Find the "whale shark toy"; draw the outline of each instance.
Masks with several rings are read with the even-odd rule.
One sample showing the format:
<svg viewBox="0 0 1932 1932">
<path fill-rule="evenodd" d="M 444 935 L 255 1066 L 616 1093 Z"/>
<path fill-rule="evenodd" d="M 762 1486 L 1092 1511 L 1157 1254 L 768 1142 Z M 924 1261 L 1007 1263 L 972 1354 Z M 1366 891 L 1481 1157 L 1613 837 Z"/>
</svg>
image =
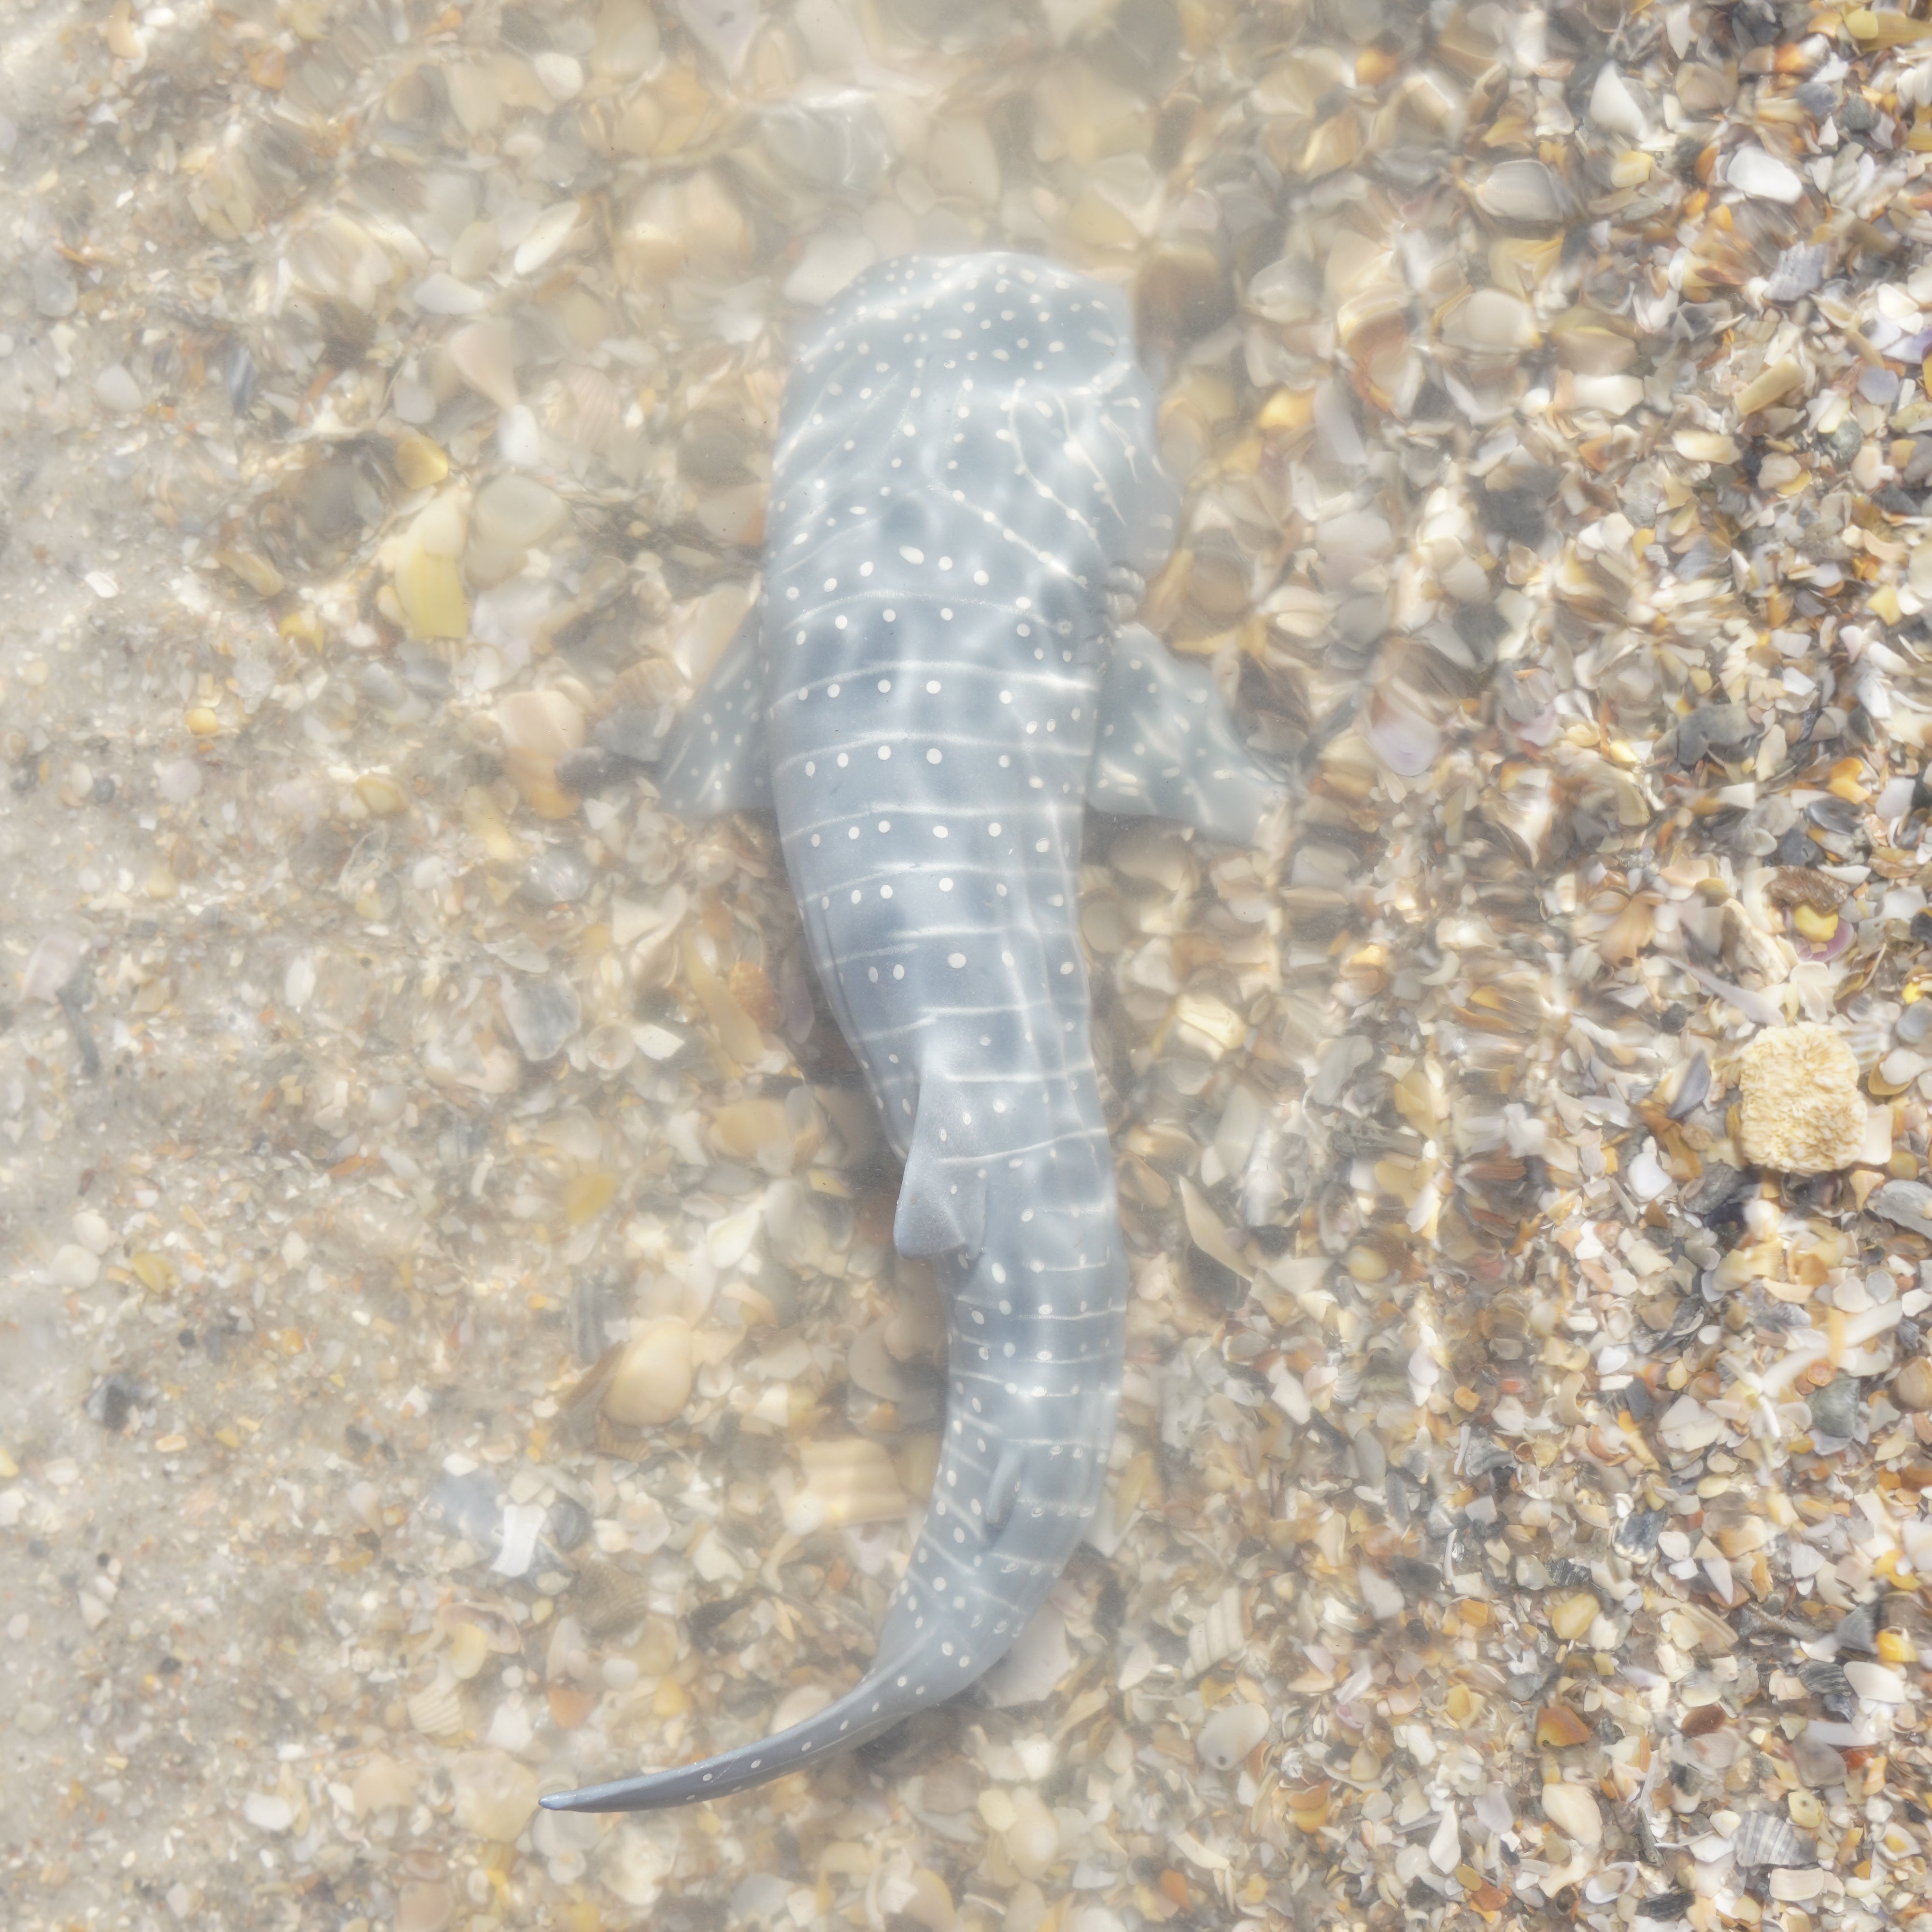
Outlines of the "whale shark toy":
<svg viewBox="0 0 1932 1932">
<path fill-rule="evenodd" d="M 701 1761 L 542 1799 L 552 1810 L 642 1811 L 724 1796 L 796 1770 L 964 1691 L 1004 1654 L 1045 1598 L 1093 1519 L 1106 1474 L 1123 1369 L 1126 1266 L 1090 1036 L 1090 993 L 1076 922 L 1084 809 L 1174 818 L 1219 840 L 1246 843 L 1282 794 L 1281 782 L 1243 747 L 1204 667 L 1178 662 L 1148 631 L 1121 622 L 1174 545 L 1178 495 L 1156 459 L 1155 406 L 1119 292 L 1036 259 L 1002 254 L 896 260 L 868 270 L 808 330 L 789 385 L 775 459 L 760 598 L 666 746 L 660 786 L 667 808 L 686 814 L 775 812 L 814 968 L 904 1166 L 893 1235 L 902 1254 L 932 1258 L 947 1313 L 949 1354 L 943 1448 L 928 1513 L 865 1679 L 818 1713 L 778 1735 Z"/>
</svg>

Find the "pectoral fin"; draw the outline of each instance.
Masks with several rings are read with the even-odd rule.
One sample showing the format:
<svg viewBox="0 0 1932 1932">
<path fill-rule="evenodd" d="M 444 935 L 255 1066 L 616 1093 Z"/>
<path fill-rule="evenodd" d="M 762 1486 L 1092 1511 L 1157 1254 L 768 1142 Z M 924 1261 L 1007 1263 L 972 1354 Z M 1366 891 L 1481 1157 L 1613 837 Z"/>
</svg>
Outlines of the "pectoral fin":
<svg viewBox="0 0 1932 1932">
<path fill-rule="evenodd" d="M 1284 796 L 1285 783 L 1241 743 L 1206 666 L 1178 661 L 1150 631 L 1134 625 L 1120 633 L 1101 692 L 1096 748 L 1088 781 L 1088 802 L 1099 811 L 1176 819 L 1217 840 L 1244 844 L 1253 840 L 1264 814 Z"/>
<path fill-rule="evenodd" d="M 912 1142 L 908 1154 L 894 1227 L 895 1243 L 900 1252 L 908 1258 L 926 1258 L 962 1251 L 969 1261 L 976 1256 L 984 1238 L 986 1223 L 986 1184 L 979 1169 L 967 1161 L 950 1158 L 942 1132 L 945 1108 L 929 1090 L 920 1100 Z"/>
<path fill-rule="evenodd" d="M 680 718 L 666 744 L 657 780 L 664 807 L 683 818 L 704 818 L 736 812 L 770 811 L 773 804 L 765 728 L 766 698 L 765 668 L 758 615 L 755 610 L 748 615 L 704 686 Z"/>
</svg>

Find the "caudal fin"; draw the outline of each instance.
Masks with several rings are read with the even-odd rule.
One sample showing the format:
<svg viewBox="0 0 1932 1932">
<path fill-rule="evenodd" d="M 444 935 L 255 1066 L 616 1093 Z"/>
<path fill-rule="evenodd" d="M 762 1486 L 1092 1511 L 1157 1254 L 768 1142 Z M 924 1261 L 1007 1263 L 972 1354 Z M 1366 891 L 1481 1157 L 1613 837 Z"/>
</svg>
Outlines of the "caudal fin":
<svg viewBox="0 0 1932 1932">
<path fill-rule="evenodd" d="M 553 1810 L 590 1813 L 644 1811 L 667 1809 L 726 1796 L 790 1773 L 879 1735 L 916 1711 L 946 1702 L 979 1675 L 981 1666 L 967 1670 L 942 1654 L 940 1639 L 924 1641 L 894 1664 L 877 1667 L 854 1689 L 813 1716 L 773 1736 L 692 1763 L 542 1798 L 543 1807 Z"/>
<path fill-rule="evenodd" d="M 1101 1492 L 1113 1434 L 1124 1342 L 1125 1269 L 1104 1136 L 1097 1128 L 1062 1140 L 1037 1168 L 992 1198 L 982 1247 L 940 1258 L 949 1324 L 947 1420 L 929 1509 L 881 1633 L 878 1664 L 854 1690 L 787 1732 L 697 1762 L 542 1799 L 552 1810 L 632 1812 L 674 1807 L 739 1792 L 878 1735 L 917 1710 L 936 1706 L 966 1690 L 1005 1654 L 1046 1598 L 1090 1525 Z"/>
</svg>

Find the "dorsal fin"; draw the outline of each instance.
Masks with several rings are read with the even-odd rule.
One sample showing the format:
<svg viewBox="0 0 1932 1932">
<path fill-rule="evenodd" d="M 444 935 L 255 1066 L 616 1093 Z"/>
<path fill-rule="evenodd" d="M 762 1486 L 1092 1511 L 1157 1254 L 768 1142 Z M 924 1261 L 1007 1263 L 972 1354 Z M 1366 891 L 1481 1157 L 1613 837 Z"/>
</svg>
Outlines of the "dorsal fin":
<svg viewBox="0 0 1932 1932">
<path fill-rule="evenodd" d="M 970 1160 L 950 1152 L 945 1138 L 949 1112 L 936 1086 L 922 1088 L 911 1145 L 907 1155 L 894 1231 L 896 1246 L 908 1258 L 925 1258 L 962 1251 L 969 1262 L 976 1256 L 984 1238 L 986 1226 L 986 1184 L 983 1172 Z"/>
</svg>

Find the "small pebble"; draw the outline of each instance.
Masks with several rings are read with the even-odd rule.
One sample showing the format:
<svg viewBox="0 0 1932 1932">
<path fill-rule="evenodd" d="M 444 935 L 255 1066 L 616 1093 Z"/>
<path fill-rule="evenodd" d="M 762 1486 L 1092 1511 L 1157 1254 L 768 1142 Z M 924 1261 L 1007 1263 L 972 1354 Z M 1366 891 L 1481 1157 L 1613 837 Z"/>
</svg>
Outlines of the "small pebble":
<svg viewBox="0 0 1932 1932">
<path fill-rule="evenodd" d="M 1848 1438 L 1854 1435 L 1862 1410 L 1860 1384 L 1856 1379 L 1840 1374 L 1822 1388 L 1812 1390 L 1807 1399 L 1815 1432 L 1832 1438 Z"/>
</svg>

